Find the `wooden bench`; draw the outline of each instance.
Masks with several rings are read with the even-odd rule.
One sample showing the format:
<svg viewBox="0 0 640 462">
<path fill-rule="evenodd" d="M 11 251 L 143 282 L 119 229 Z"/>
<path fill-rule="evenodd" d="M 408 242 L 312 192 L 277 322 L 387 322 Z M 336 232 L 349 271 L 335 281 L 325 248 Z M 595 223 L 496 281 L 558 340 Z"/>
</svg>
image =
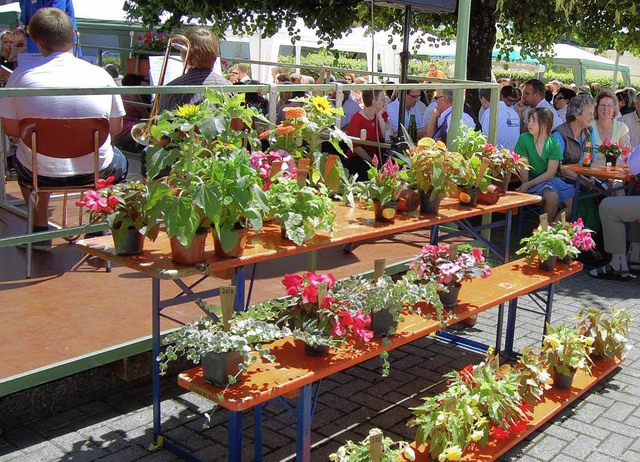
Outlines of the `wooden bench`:
<svg viewBox="0 0 640 462">
<path fill-rule="evenodd" d="M 566 390 L 561 390 L 554 388 L 545 391 L 543 398 L 532 410 L 532 419 L 524 431 L 510 438 L 502 440 L 490 439 L 484 449 L 474 443 L 464 454 L 461 460 L 468 462 L 488 462 L 496 460 L 539 428 L 557 415 L 581 396 L 586 393 L 600 381 L 616 370 L 622 361 L 602 360 L 594 362 L 590 375 L 581 370 L 577 371 L 570 389 Z M 417 446 L 415 442 L 411 444 L 416 453 L 416 461 L 430 461 L 428 444 Z"/>
<path fill-rule="evenodd" d="M 350 344 L 324 357 L 314 357 L 304 354 L 302 343 L 287 339 L 272 343 L 269 347 L 277 359 L 272 363 L 259 360 L 251 365 L 243 381 L 225 390 L 220 405 L 229 411 L 229 460 L 241 460 L 242 411 L 254 408 L 256 412 L 255 425 L 255 460 L 260 462 L 262 449 L 261 432 L 261 407 L 268 401 L 298 391 L 296 414 L 297 418 L 297 448 L 298 460 L 310 461 L 312 402 L 312 385 L 327 377 L 378 356 L 381 352 L 391 350 L 438 331 L 440 327 L 436 320 L 414 314 L 407 314 L 397 328 L 397 334 L 387 340 L 375 339 L 368 343 Z M 460 302 L 453 312 L 458 319 L 450 319 L 448 323 L 453 324 L 496 306 L 500 306 L 497 337 L 498 344 L 501 335 L 503 303 L 510 302 L 507 338 L 513 338 L 517 308 L 517 298 L 547 286 L 552 287 L 563 278 L 580 271 L 583 265 L 575 261 L 568 265 L 558 265 L 553 272 L 545 272 L 526 264 L 522 259 L 496 267 L 491 277 L 486 279 L 475 279 L 469 283 L 464 283 L 459 298 Z M 179 375 L 178 382 L 180 386 L 215 402 L 223 390 L 214 386 L 204 383 L 201 367 L 195 367 Z M 550 320 L 553 290 L 549 290 L 545 322 Z M 434 314 L 436 310 L 423 306 L 423 310 Z"/>
</svg>

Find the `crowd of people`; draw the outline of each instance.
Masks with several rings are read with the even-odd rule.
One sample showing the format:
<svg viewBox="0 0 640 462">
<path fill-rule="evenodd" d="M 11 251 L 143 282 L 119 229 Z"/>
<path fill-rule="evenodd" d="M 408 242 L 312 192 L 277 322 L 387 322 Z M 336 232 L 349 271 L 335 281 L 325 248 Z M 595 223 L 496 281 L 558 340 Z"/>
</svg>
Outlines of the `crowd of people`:
<svg viewBox="0 0 640 462">
<path fill-rule="evenodd" d="M 640 142 L 640 105 L 634 89 L 626 88 L 615 93 L 592 86 L 579 88 L 556 81 L 546 84 L 533 78 L 521 84 L 502 79 L 498 105 L 497 146 L 513 150 L 529 160 L 530 169 L 523 172 L 518 191 L 539 194 L 543 199 L 543 206 L 551 220 L 556 220 L 572 207 L 576 176 L 563 169 L 562 165 L 582 163 L 586 144 L 592 143 L 594 165 L 603 163 L 597 147 L 610 141 L 634 149 Z M 378 143 L 389 140 L 397 134 L 400 108 L 404 108 L 404 122 L 415 124 L 418 138 L 426 136 L 447 142 L 449 128 L 456 122 L 488 134 L 491 117 L 491 90 L 479 90 L 480 111 L 476 114 L 466 102 L 461 121 L 452 121 L 453 92 L 449 90 L 425 91 L 417 87 L 399 94 L 377 90 L 343 91 L 341 127 L 350 136 Z M 144 85 L 149 83 L 145 76 L 127 75 L 120 77 L 117 68 L 100 69 L 74 57 L 72 53 L 75 35 L 72 19 L 59 8 L 40 8 L 30 17 L 29 34 L 45 60 L 36 68 L 10 73 L 15 57 L 14 48 L 25 48 L 24 31 L 20 29 L 2 34 L 2 64 L 8 69 L 6 83 L 9 87 L 44 87 L 53 79 L 61 86 L 79 87 L 100 84 L 113 87 L 119 79 L 123 85 Z M 54 105 L 49 98 L 7 98 L 0 101 L 0 115 L 5 134 L 18 137 L 18 121 L 27 116 L 54 117 L 102 116 L 110 120 L 111 135 L 100 149 L 101 177 L 115 176 L 117 180 L 126 177 L 127 162 L 117 146 L 129 151 L 141 149 L 130 136 L 131 127 L 150 115 L 142 104 L 150 102 L 142 95 L 104 95 L 100 96 L 57 96 Z M 166 85 L 260 85 L 259 81 L 252 79 L 250 65 L 243 63 L 233 64 L 223 76 L 215 72 L 214 65 L 219 55 L 218 42 L 208 28 L 190 27 L 183 34 L 192 42 L 185 73 Z M 620 243 L 625 229 L 613 225 L 640 219 L 640 208 L 634 206 L 638 196 L 607 197 L 600 205 L 604 233 L 604 249 L 615 256 L 610 263 L 591 272 L 594 277 L 628 279 L 630 269 L 640 269 L 640 245 L 631 244 L 629 256 L 621 255 Z M 358 76 L 349 72 L 338 78 L 328 71 L 316 77 L 286 72 L 284 68 L 273 67 L 272 82 L 281 85 L 335 82 L 345 84 L 370 82 L 368 76 Z M 40 184 L 74 184 L 89 172 L 85 161 L 58 164 L 50 161 L 39 172 Z M 364 179 L 375 157 L 382 155 L 380 147 L 355 144 L 343 160 L 346 169 Z M 18 142 L 16 154 L 17 177 L 27 201 L 31 182 L 30 154 L 23 142 Z M 198 104 L 205 97 L 202 93 L 159 94 L 159 110 L 172 110 L 186 103 Z M 312 87 L 306 91 L 285 91 L 278 94 L 276 121 L 282 122 L 285 108 L 302 104 L 295 99 L 310 94 Z M 267 117 L 270 105 L 261 92 L 246 92 L 246 103 Z M 47 229 L 47 197 L 40 197 L 37 203 L 34 232 Z M 447 77 L 433 64 L 424 82 L 437 82 Z M 585 189 L 612 189 L 615 185 L 589 180 L 580 186 Z M 640 153 L 639 147 L 630 158 L 629 165 L 635 175 Z M 629 237 L 640 241 L 640 230 L 636 232 L 634 224 Z M 50 242 L 36 243 L 35 248 L 46 248 Z M 329 100 L 336 101 L 334 93 Z"/>
</svg>

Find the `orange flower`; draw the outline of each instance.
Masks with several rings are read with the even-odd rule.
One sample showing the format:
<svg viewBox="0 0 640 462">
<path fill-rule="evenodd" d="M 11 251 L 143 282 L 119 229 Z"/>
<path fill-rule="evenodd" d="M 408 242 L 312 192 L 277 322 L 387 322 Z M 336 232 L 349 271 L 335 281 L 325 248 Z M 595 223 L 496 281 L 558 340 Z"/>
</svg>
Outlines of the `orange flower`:
<svg viewBox="0 0 640 462">
<path fill-rule="evenodd" d="M 279 136 L 284 136 L 295 131 L 295 126 L 291 124 L 282 124 L 276 127 L 276 135 Z"/>
<path fill-rule="evenodd" d="M 259 139 L 262 140 L 268 137 L 272 132 L 272 130 L 267 130 L 259 134 Z"/>
<path fill-rule="evenodd" d="M 286 119 L 290 120 L 298 118 L 306 117 L 307 114 L 305 109 L 301 107 L 285 107 L 284 109 L 283 107 L 284 114 Z"/>
</svg>

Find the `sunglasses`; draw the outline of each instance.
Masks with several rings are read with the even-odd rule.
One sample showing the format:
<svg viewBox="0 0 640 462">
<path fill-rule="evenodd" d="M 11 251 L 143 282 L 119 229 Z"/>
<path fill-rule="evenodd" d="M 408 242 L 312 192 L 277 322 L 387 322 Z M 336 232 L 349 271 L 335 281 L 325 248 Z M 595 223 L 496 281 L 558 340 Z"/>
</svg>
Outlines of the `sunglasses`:
<svg viewBox="0 0 640 462">
<path fill-rule="evenodd" d="M 557 96 L 553 99 L 556 101 L 564 100 L 566 98 L 559 96 Z"/>
<path fill-rule="evenodd" d="M 409 94 L 407 95 L 415 99 L 419 99 L 421 95 L 419 94 L 417 95 Z"/>
</svg>

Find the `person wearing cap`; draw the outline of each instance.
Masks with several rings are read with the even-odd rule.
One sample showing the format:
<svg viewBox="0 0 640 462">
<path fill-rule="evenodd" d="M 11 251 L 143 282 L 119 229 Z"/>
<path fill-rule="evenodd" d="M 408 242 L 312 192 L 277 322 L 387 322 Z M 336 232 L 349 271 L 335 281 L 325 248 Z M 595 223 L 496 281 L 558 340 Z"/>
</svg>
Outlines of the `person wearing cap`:
<svg viewBox="0 0 640 462">
<path fill-rule="evenodd" d="M 613 196 L 605 198 L 600 204 L 599 213 L 603 228 L 604 250 L 611 255 L 611 261 L 605 266 L 591 270 L 588 274 L 595 278 L 620 280 L 625 281 L 631 279 L 630 273 L 640 271 L 640 223 L 636 222 L 640 219 L 640 196 Z M 630 172 L 634 175 L 640 174 L 640 146 L 637 146 L 628 157 L 627 162 Z M 630 245 L 627 251 L 627 239 Z M 629 230 L 627 235 L 627 224 Z"/>
<path fill-rule="evenodd" d="M 496 146 L 500 148 L 514 149 L 520 135 L 520 128 L 519 117 L 517 113 L 511 106 L 512 102 L 516 100 L 517 96 L 515 89 L 511 86 L 507 85 L 500 88 L 500 100 L 498 104 L 498 116 L 497 127 Z M 490 113 L 491 91 L 488 89 L 479 89 L 479 96 L 482 107 L 485 109 L 480 120 L 482 131 L 485 135 L 488 135 L 490 126 Z"/>
<path fill-rule="evenodd" d="M 621 122 L 625 123 L 629 130 L 630 142 L 631 149 L 636 147 L 636 146 L 640 145 L 640 94 L 637 94 L 635 100 L 636 102 L 634 111 L 622 116 L 620 119 Z"/>
</svg>

